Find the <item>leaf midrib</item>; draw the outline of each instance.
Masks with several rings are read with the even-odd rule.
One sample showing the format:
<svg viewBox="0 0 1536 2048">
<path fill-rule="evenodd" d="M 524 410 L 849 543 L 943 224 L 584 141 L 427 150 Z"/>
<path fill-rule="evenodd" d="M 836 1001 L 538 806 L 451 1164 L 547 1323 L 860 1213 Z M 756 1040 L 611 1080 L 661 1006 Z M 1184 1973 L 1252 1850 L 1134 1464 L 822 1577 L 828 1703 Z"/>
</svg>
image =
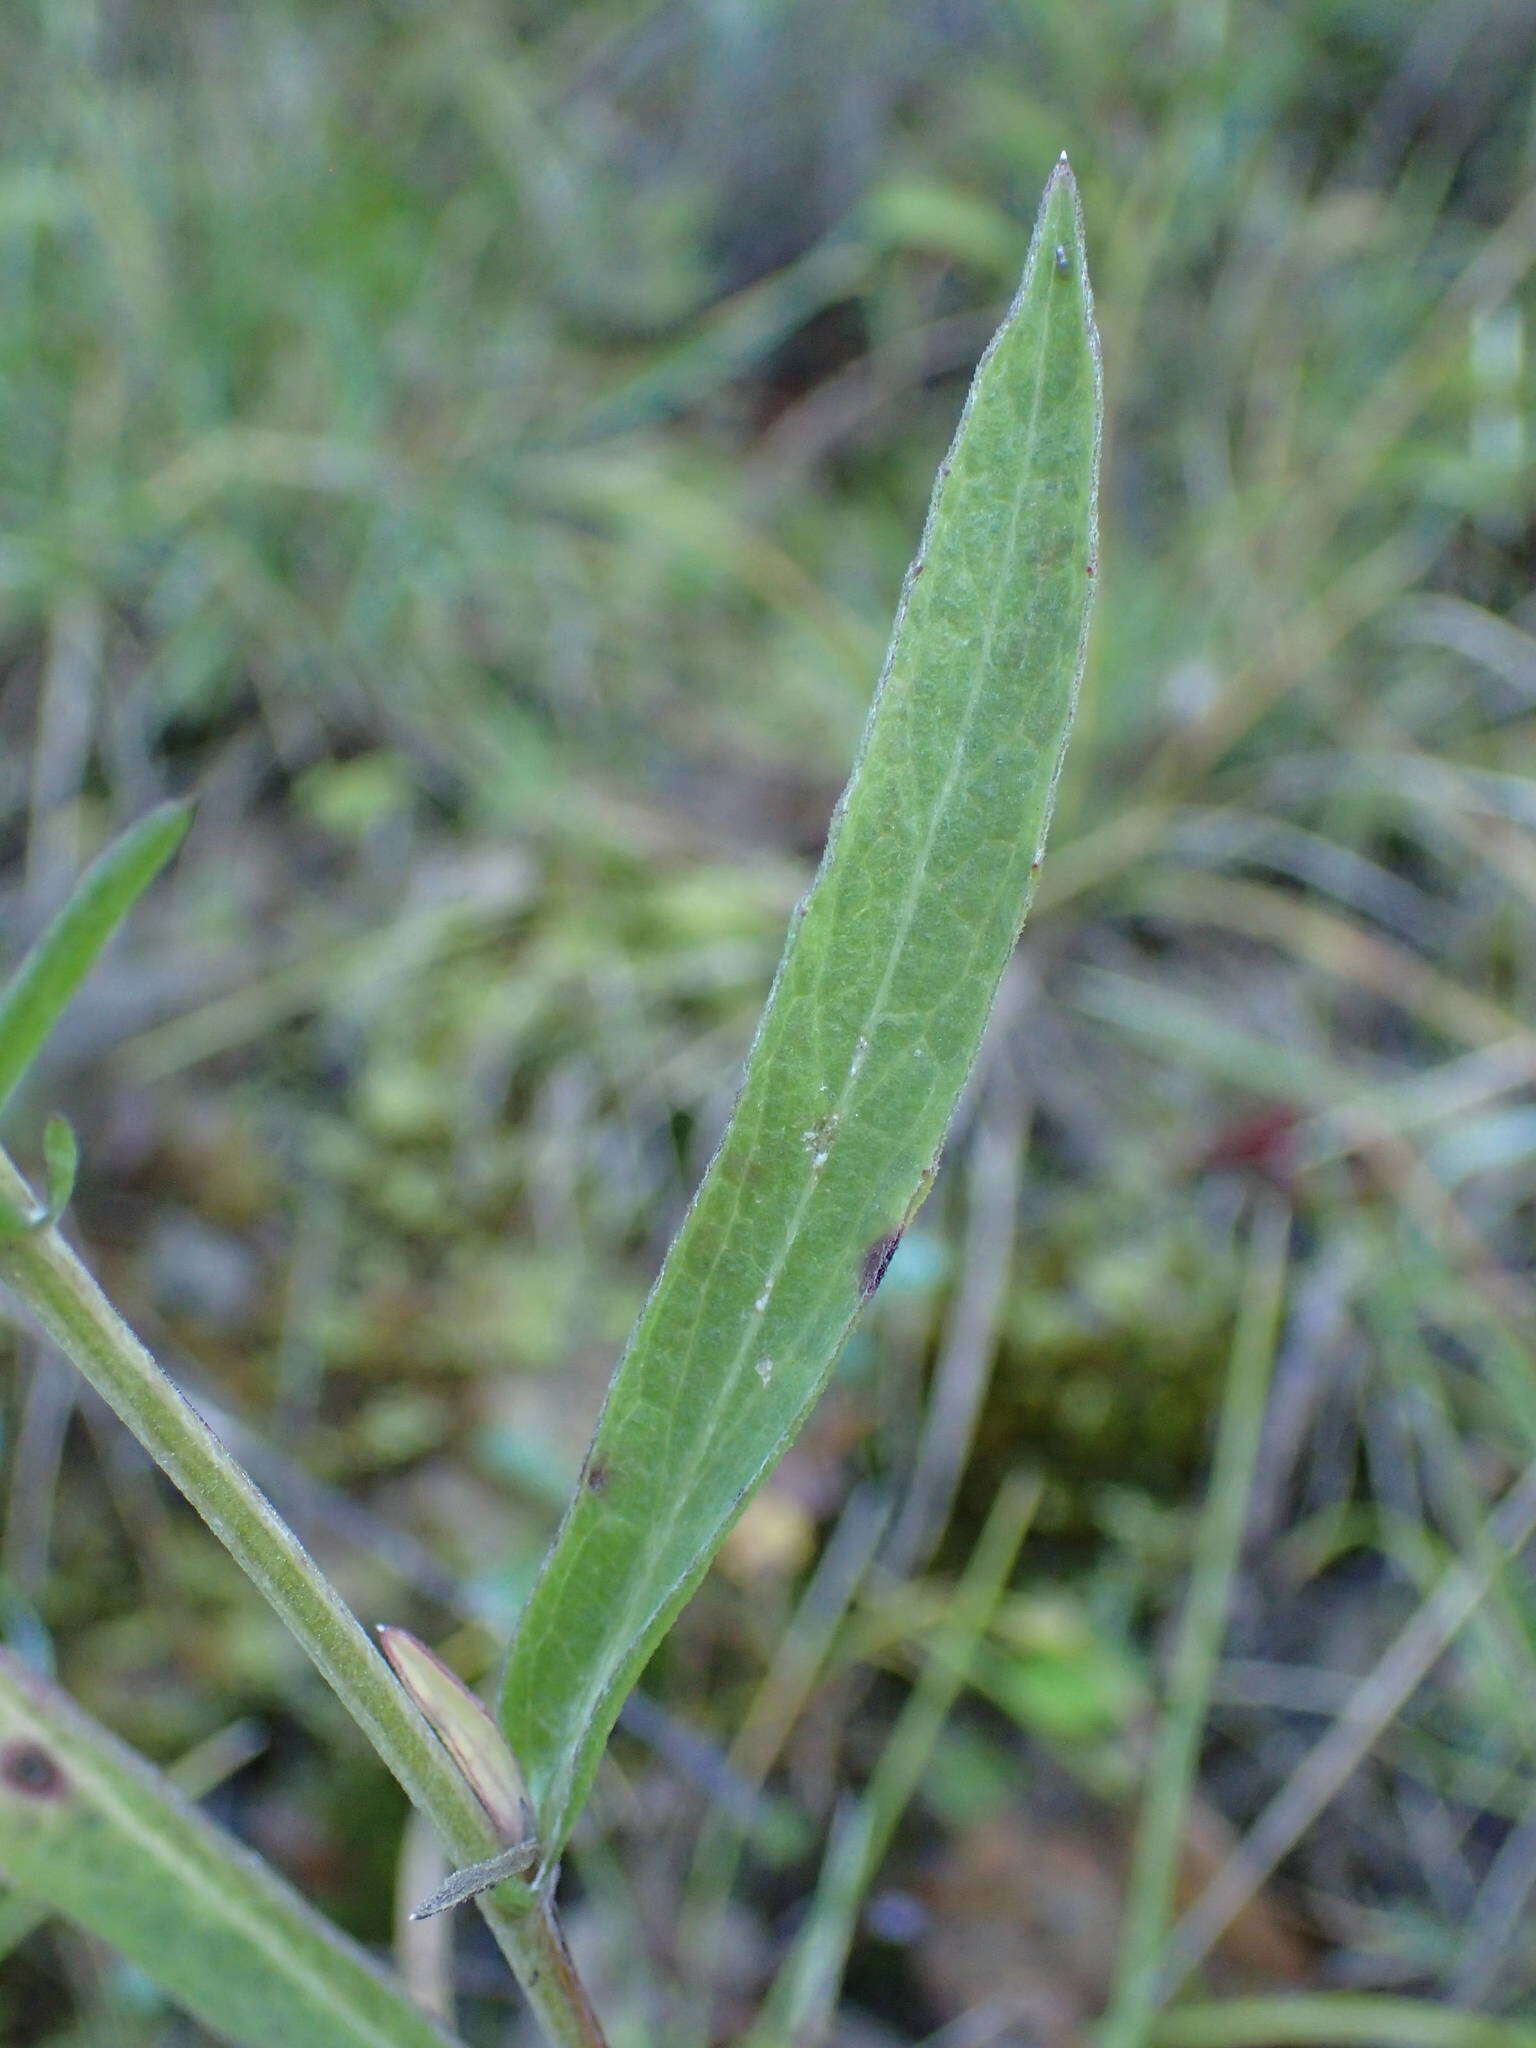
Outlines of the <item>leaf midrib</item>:
<svg viewBox="0 0 1536 2048">
<path fill-rule="evenodd" d="M 890 944 L 880 984 L 864 1016 L 863 1035 L 868 1036 L 887 999 L 905 955 L 941 823 L 953 798 L 989 674 L 1010 577 L 1000 574 L 994 582 L 981 644 L 941 790 L 930 806 L 922 853 L 905 887 L 899 924 Z M 1010 567 L 1016 558 L 1024 506 L 1028 496 L 1049 350 L 1048 339 L 1056 302 L 1047 298 L 1026 430 L 1021 438 L 1020 479 L 1011 507 L 1006 557 Z M 635 1626 L 633 1603 L 626 1610 L 625 1648 L 608 1665 L 608 1676 L 587 1695 L 587 1708 L 581 1724 L 582 1738 L 614 1690 L 626 1659 L 664 1609 L 677 1583 L 674 1578 Z M 771 1297 L 794 1249 L 821 1182 L 815 1175 L 808 1177 L 762 1289 Z M 698 1307 L 693 1330 L 681 1356 L 693 1356 L 706 1298 L 732 1233 L 722 1229 L 713 1258 L 695 1293 Z M 689 1490 L 677 1493 L 662 1517 L 658 1551 L 665 1553 L 694 1494 Z M 696 1469 L 706 1469 L 719 1434 L 723 1403 L 714 1402 L 695 1453 Z M 722 1388 L 734 1384 L 753 1341 L 750 1335 L 741 1339 L 722 1375 Z M 830 1114 L 841 1118 L 851 1099 L 856 1077 L 850 1070 Z M 1018 296 L 1021 312 L 1045 251 L 1041 242 Z M 900 652 L 904 614 L 879 681 L 882 690 Z M 579 1740 L 568 1754 L 562 1795 L 576 1775 L 582 1744 Z M 836 849 L 834 841 L 823 854 L 822 873 L 826 872 Z M 760 1124 L 747 1162 L 754 1160 L 761 1137 Z M 1075 294 L 1067 305 L 1081 317 Z M 675 1399 L 668 1424 L 669 1435 L 676 1412 Z"/>
<path fill-rule="evenodd" d="M 374 2020 L 360 2014 L 355 2003 L 336 1998 L 325 1965 L 333 1972 L 339 1960 L 361 1971 L 363 1982 L 387 1996 L 394 1988 L 372 1976 L 363 1960 L 342 1946 L 323 1957 L 306 1954 L 301 1965 L 286 1938 L 276 1938 L 260 1902 L 250 1895 L 255 1878 L 252 1869 L 235 1865 L 236 1881 L 232 1889 L 219 1881 L 224 1872 L 210 1871 L 206 1854 L 146 1820 L 137 1801 L 76 1744 L 63 1739 L 45 1722 L 30 1721 L 24 1712 L 18 1715 L 23 1726 L 31 1725 L 42 1746 L 65 1753 L 73 1778 L 89 1795 L 90 1803 L 130 1838 L 147 1844 L 150 1856 L 196 1894 L 212 1890 L 227 1922 L 252 1943 L 258 1953 L 278 1958 L 273 1974 L 309 1990 L 319 2010 L 345 2027 L 354 2042 L 376 2044 L 376 2048 L 401 2048 L 402 2036 L 396 2028 L 380 2031 Z M 286 1898 L 272 1907 L 298 1922 L 306 1950 L 322 1938 L 309 1922 L 309 1910 L 301 1901 Z M 406 2008 L 422 2029 L 412 2037 L 422 2044 L 434 2040 L 453 2048 L 454 2037 L 431 2027 L 425 2016 Z"/>
</svg>

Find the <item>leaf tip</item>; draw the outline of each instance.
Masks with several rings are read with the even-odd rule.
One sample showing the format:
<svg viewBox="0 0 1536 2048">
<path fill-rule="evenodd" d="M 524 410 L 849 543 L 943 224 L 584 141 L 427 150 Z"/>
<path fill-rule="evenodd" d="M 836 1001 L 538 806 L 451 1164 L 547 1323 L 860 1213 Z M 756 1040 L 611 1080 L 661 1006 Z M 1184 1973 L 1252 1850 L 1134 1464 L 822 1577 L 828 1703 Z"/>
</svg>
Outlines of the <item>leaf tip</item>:
<svg viewBox="0 0 1536 2048">
<path fill-rule="evenodd" d="M 191 799 L 169 799 L 145 814 L 124 836 L 126 840 L 147 853 L 152 865 L 151 879 L 171 858 L 183 842 L 195 817 L 196 805 Z"/>
<path fill-rule="evenodd" d="M 1058 276 L 1067 276 L 1083 265 L 1083 224 L 1081 194 L 1067 155 L 1064 150 L 1054 164 L 1045 185 L 1036 222 L 1036 242 L 1045 242 L 1047 259 L 1067 257 L 1066 268 L 1058 260 L 1055 265 Z"/>
<path fill-rule="evenodd" d="M 174 825 L 179 828 L 177 834 L 178 838 L 185 835 L 196 815 L 196 802 L 190 798 L 176 798 L 165 801 L 152 812 L 151 816 L 163 822 L 168 831 Z"/>
</svg>

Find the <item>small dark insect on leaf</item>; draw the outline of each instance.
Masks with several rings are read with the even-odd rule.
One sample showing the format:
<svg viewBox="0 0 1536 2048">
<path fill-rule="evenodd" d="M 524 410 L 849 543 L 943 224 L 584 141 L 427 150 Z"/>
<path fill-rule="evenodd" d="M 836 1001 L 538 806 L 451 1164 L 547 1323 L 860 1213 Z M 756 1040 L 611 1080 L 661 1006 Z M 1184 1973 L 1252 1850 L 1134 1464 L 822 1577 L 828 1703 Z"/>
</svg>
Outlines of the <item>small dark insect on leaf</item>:
<svg viewBox="0 0 1536 2048">
<path fill-rule="evenodd" d="M 600 1461 L 595 1461 L 586 1470 L 584 1482 L 586 1488 L 591 1494 L 600 1495 L 607 1491 L 610 1480 L 610 1472 L 608 1466 Z"/>
<path fill-rule="evenodd" d="M 1055 268 L 1058 275 L 1064 277 L 1070 275 L 1070 262 L 1066 248 L 1059 244 L 1055 246 L 1054 254 Z"/>
<path fill-rule="evenodd" d="M 860 1280 L 860 1299 L 867 1302 L 879 1288 L 901 1239 L 902 1232 L 898 1231 L 878 1239 L 865 1254 L 862 1264 Z"/>
</svg>

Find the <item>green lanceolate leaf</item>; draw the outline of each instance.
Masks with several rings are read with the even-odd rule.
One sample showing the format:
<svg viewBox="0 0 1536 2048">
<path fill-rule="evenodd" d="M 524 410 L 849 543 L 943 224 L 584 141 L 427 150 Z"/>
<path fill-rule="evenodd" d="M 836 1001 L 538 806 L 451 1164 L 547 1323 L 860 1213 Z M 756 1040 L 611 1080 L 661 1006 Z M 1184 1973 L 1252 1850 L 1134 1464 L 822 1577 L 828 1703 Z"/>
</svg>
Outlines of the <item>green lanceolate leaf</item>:
<svg viewBox="0 0 1536 2048">
<path fill-rule="evenodd" d="M 504 1682 L 503 1723 L 535 1804 L 546 1862 L 561 1850 L 625 1694 L 742 1507 L 797 1430 L 924 1192 L 1032 892 L 1083 663 L 1096 544 L 1099 365 L 1075 184 L 1064 158 L 1047 185 L 1019 294 L 979 369 L 908 576 L 872 714 L 815 885 L 794 921 L 733 1119 L 620 1363 L 575 1497 L 525 1612 Z"/>
<path fill-rule="evenodd" d="M 353 1944 L 322 1920 L 258 1860 L 182 1801 L 167 1783 L 10 1655 L 0 1651 L 0 1874 L 28 1896 L 67 1915 L 123 1953 L 222 2038 L 261 2048 L 451 2048 L 452 2038 L 414 2006 Z"/>
<path fill-rule="evenodd" d="M 77 989 L 132 906 L 169 859 L 187 831 L 191 813 L 185 805 L 167 804 L 155 810 L 118 838 L 88 869 L 66 905 L 25 957 L 0 997 L 0 1107 L 10 1097 L 37 1055 Z"/>
</svg>

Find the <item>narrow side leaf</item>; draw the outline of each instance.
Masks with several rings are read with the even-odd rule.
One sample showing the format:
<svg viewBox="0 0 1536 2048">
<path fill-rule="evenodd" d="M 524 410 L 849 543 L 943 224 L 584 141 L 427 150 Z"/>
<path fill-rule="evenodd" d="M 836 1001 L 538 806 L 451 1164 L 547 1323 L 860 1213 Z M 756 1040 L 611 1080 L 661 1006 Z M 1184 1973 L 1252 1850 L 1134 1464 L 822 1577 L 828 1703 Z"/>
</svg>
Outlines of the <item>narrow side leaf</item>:
<svg viewBox="0 0 1536 2048">
<path fill-rule="evenodd" d="M 873 711 L 814 886 L 793 925 L 732 1122 L 619 1365 L 578 1490 L 525 1612 L 503 1686 L 502 1721 L 534 1801 L 546 1859 L 558 1857 L 627 1690 L 744 1504 L 798 1429 L 924 1192 L 1031 896 L 1083 663 L 1096 542 L 1099 369 L 1076 188 L 1064 158 L 1047 186 L 1019 294 L 979 369 L 907 579 Z"/>
<path fill-rule="evenodd" d="M 514 1759 L 487 1708 L 439 1657 L 407 1630 L 388 1625 L 378 1628 L 379 1642 L 397 1677 L 451 1755 L 508 1845 L 526 1836 L 532 1827 L 532 1815 Z"/>
<path fill-rule="evenodd" d="M 60 1115 L 49 1117 L 44 1134 L 44 1148 L 46 1199 L 22 1208 L 4 1196 L 0 1196 L 0 1242 L 28 1235 L 53 1226 L 61 1219 L 73 1195 L 79 1164 L 78 1142 L 72 1126 Z"/>
<path fill-rule="evenodd" d="M 124 833 L 89 867 L 66 905 L 24 958 L 0 999 L 0 1107 L 10 1097 L 41 1049 L 77 989 L 132 906 L 169 859 L 186 832 L 192 814 L 185 804 L 162 805 Z"/>
<path fill-rule="evenodd" d="M 0 1650 L 0 1872 L 26 1894 L 72 1918 L 122 1952 L 217 2034 L 251 2048 L 452 2048 L 452 2038 L 405 1998 L 359 1949 L 312 1911 L 262 1863 L 180 1799 L 166 1782 L 11 1655 Z"/>
<path fill-rule="evenodd" d="M 73 1195 L 79 1164 L 78 1140 L 72 1126 L 62 1116 L 54 1115 L 49 1118 L 44 1130 L 44 1150 L 47 1198 L 44 1221 L 49 1225 L 57 1223 L 62 1217 Z"/>
</svg>

